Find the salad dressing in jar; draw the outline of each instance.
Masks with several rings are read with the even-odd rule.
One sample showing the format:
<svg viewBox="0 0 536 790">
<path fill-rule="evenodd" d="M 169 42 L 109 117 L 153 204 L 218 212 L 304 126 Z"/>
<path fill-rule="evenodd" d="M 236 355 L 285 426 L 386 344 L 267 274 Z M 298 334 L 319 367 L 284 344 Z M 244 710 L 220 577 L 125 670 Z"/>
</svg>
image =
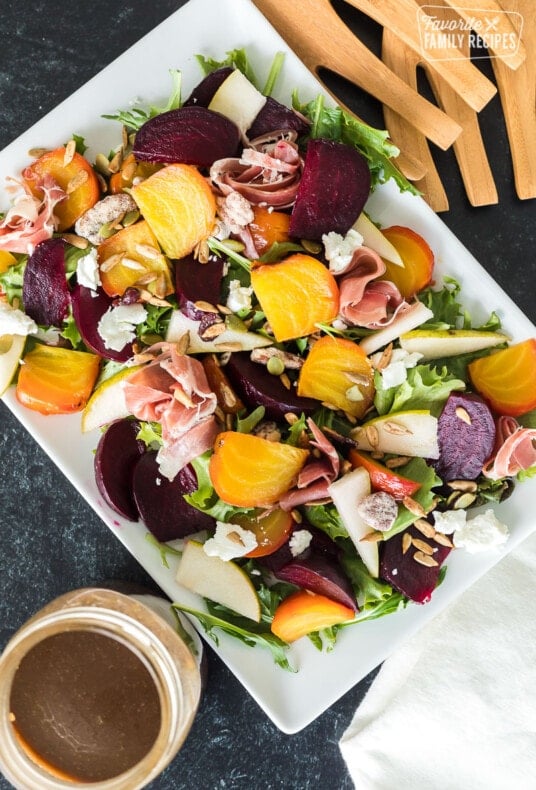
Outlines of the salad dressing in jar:
<svg viewBox="0 0 536 790">
<path fill-rule="evenodd" d="M 55 600 L 35 615 L 12 637 L 0 659 L 0 769 L 14 786 L 23 790 L 54 790 L 89 787 L 99 790 L 138 790 L 156 777 L 176 755 L 187 736 L 197 710 L 202 686 L 199 662 L 173 626 L 170 606 L 157 596 L 129 596 L 110 589 L 87 588 L 68 593 Z M 201 642 L 193 638 L 201 655 Z"/>
</svg>

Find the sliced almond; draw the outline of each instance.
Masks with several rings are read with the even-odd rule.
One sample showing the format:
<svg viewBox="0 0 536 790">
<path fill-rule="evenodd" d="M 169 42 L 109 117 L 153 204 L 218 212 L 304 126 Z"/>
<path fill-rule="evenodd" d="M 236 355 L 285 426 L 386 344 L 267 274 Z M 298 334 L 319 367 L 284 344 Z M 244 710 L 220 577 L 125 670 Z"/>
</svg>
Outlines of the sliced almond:
<svg viewBox="0 0 536 790">
<path fill-rule="evenodd" d="M 412 544 L 412 537 L 409 532 L 405 532 L 402 537 L 402 554 L 406 554 Z"/>
<path fill-rule="evenodd" d="M 433 557 L 418 550 L 413 555 L 413 559 L 420 564 L 429 567 L 435 567 L 439 565 L 439 564 Z"/>
<path fill-rule="evenodd" d="M 80 170 L 68 183 L 66 187 L 66 192 L 68 195 L 71 194 L 88 180 L 89 176 L 85 170 Z"/>
<path fill-rule="evenodd" d="M 72 161 L 76 152 L 76 143 L 74 139 L 70 139 L 65 147 L 65 151 L 63 163 L 64 167 L 67 167 Z"/>
<path fill-rule="evenodd" d="M 422 506 L 422 505 L 412 498 L 408 496 L 403 498 L 402 503 L 411 513 L 422 518 L 427 514 Z"/>
<path fill-rule="evenodd" d="M 414 526 L 426 537 L 431 538 L 435 538 L 436 531 L 432 524 L 423 518 L 419 518 L 414 522 Z"/>
<path fill-rule="evenodd" d="M 453 544 L 448 536 L 439 532 L 435 532 L 437 533 L 433 536 L 433 540 L 440 545 L 446 547 L 453 548 Z"/>
<path fill-rule="evenodd" d="M 424 541 L 418 538 L 413 538 L 412 543 L 417 549 L 428 555 L 432 555 L 434 552 L 434 548 Z"/>
<path fill-rule="evenodd" d="M 468 412 L 465 408 L 461 406 L 456 406 L 455 413 L 457 417 L 468 425 L 472 424 L 471 418 Z"/>
</svg>

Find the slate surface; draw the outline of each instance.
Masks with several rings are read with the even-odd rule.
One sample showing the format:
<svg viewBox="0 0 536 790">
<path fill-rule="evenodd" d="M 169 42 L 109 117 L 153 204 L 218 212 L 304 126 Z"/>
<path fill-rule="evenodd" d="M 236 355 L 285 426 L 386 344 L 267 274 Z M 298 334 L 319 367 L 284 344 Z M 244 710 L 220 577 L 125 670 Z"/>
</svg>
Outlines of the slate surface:
<svg viewBox="0 0 536 790">
<path fill-rule="evenodd" d="M 39 448 L 31 437 L 22 430 L 6 408 L 0 403 L 0 650 L 13 632 L 42 605 L 64 591 L 114 578 L 145 583 L 154 589 L 152 582 Z M 208 650 L 208 685 L 196 720 L 183 751 L 152 786 L 152 790 L 181 790 L 195 786 L 207 790 L 264 790 L 322 788 L 350 789 L 352 785 L 337 745 L 373 675 L 358 685 L 309 727 L 292 737 L 283 734 L 269 721 L 217 657 Z M 63 3 L 58 0 L 3 0 L 0 33 L 0 147 L 7 144 L 184 3 L 156 0 L 146 4 L 131 3 L 127 0 Z M 534 301 L 536 213 L 534 201 L 518 201 L 514 190 L 509 153 L 498 98 L 480 114 L 486 142 L 499 192 L 499 206 L 472 209 L 467 201 L 452 152 L 436 154 L 452 208 L 441 217 L 533 321 L 536 317 Z M 384 127 L 378 107 L 343 82 L 328 75 L 329 85 L 368 122 Z M 378 46 L 378 30 L 340 0 L 335 0 L 334 6 L 350 25 L 358 25 L 373 48 Z M 0 777 L 0 790 L 11 786 Z"/>
</svg>

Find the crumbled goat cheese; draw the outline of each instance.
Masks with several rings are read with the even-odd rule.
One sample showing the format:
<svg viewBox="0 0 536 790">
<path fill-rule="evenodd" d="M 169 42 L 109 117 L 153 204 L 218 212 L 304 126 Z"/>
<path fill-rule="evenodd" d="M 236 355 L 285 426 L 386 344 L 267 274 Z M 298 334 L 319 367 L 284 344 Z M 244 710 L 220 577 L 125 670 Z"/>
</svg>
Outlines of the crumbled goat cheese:
<svg viewBox="0 0 536 790">
<path fill-rule="evenodd" d="M 312 539 L 312 533 L 307 530 L 303 529 L 294 531 L 289 541 L 289 547 L 293 558 L 298 556 L 309 547 Z"/>
<path fill-rule="evenodd" d="M 232 312 L 238 312 L 242 310 L 250 310 L 252 305 L 251 301 L 252 297 L 253 289 L 249 287 L 242 286 L 239 280 L 235 279 L 230 282 L 228 299 L 226 305 Z"/>
<path fill-rule="evenodd" d="M 101 284 L 96 248 L 91 248 L 89 252 L 78 260 L 76 273 L 79 284 L 92 290 L 96 290 Z"/>
<path fill-rule="evenodd" d="M 344 237 L 333 231 L 323 235 L 322 240 L 325 250 L 325 256 L 329 263 L 329 267 L 330 271 L 335 272 L 342 270 L 351 262 L 354 252 L 363 245 L 363 237 L 355 230 L 351 228 Z"/>
<path fill-rule="evenodd" d="M 380 372 L 381 374 L 383 387 L 387 389 L 396 386 L 402 385 L 407 378 L 407 369 L 415 367 L 423 356 L 420 352 L 409 352 L 400 348 L 395 348 L 392 352 L 389 362 Z M 372 365 L 379 363 L 382 352 L 380 352 L 371 356 Z"/>
<path fill-rule="evenodd" d="M 20 335 L 25 336 L 36 333 L 38 330 L 37 323 L 18 308 L 14 308 L 6 302 L 0 302 L 0 335 Z"/>
<path fill-rule="evenodd" d="M 203 548 L 205 552 L 208 556 L 217 557 L 225 561 L 244 556 L 255 549 L 258 544 L 254 533 L 235 524 L 217 521 L 215 534 L 204 543 Z"/>
<path fill-rule="evenodd" d="M 434 526 L 437 532 L 447 535 L 453 534 L 455 531 L 464 527 L 466 522 L 466 511 L 462 509 L 457 510 L 448 510 L 443 512 L 437 511 L 433 511 L 434 522 Z"/>
<path fill-rule="evenodd" d="M 140 304 L 133 304 L 131 305 L 120 305 L 108 308 L 99 321 L 97 329 L 100 336 L 103 340 L 106 348 L 116 351 L 121 351 L 127 344 L 135 339 L 135 325 L 142 323 L 147 318 L 147 310 Z"/>
<path fill-rule="evenodd" d="M 453 537 L 453 542 L 456 548 L 465 548 L 468 552 L 472 554 L 488 550 L 492 548 L 497 547 L 505 543 L 508 537 L 509 533 L 508 527 L 497 519 L 491 508 L 484 513 L 476 516 L 465 523 L 465 525 L 455 531 Z"/>
</svg>

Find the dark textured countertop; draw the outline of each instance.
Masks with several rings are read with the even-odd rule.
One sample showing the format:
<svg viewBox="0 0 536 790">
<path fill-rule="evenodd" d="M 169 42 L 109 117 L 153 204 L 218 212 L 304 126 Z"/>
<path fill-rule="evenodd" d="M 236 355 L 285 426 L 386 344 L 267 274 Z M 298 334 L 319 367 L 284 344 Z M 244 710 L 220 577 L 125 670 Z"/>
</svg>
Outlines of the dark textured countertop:
<svg viewBox="0 0 536 790">
<path fill-rule="evenodd" d="M 155 585 L 23 429 L 0 403 L 0 648 L 25 620 L 48 601 L 65 591 L 115 578 Z M 357 686 L 305 730 L 293 736 L 284 735 L 270 722 L 213 652 L 208 650 L 208 684 L 197 718 L 183 751 L 151 788 L 163 790 L 195 787 L 224 790 L 328 787 L 342 790 L 353 787 L 337 745 L 372 677 Z M 53 0 L 3 0 L 0 34 L 0 148 L 6 145 L 181 5 L 177 0 L 154 0 L 150 3 L 108 2 L 101 0 L 68 4 Z M 521 201 L 515 196 L 510 159 L 498 98 L 494 99 L 481 114 L 484 136 L 499 191 L 499 205 L 475 209 L 467 201 L 452 151 L 435 154 L 452 206 L 442 219 L 533 321 L 536 317 L 534 298 L 536 231 L 536 207 L 534 201 Z M 341 80 L 329 80 L 344 101 L 363 115 L 363 100 Z M 339 0 L 334 5 L 350 24 L 361 24 L 361 17 Z M 369 123 L 384 125 L 377 107 L 366 102 Z M 372 42 L 376 33 L 374 25 L 365 25 Z M 1 789 L 9 785 L 0 778 Z M 390 747 L 384 743 L 386 758 Z"/>
</svg>

